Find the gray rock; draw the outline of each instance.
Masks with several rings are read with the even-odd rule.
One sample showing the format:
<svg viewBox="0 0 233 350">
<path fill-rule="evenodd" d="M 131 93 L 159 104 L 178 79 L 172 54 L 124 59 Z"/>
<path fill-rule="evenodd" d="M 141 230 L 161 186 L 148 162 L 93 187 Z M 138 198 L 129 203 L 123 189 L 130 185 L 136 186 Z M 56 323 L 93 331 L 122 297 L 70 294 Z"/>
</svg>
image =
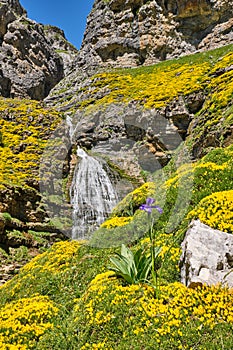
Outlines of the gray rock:
<svg viewBox="0 0 233 350">
<path fill-rule="evenodd" d="M 117 0 L 106 1 L 102 0 L 96 0 L 92 10 L 87 20 L 87 25 L 78 61 L 78 66 L 85 66 L 95 63 L 96 65 L 107 66 L 133 67 L 142 64 L 152 64 L 165 59 L 175 58 L 195 52 L 198 50 L 204 50 L 214 48 L 231 43 L 233 39 L 232 28 L 233 1 L 217 0 L 208 1 L 206 0 L 188 0 L 184 1 L 178 0 L 151 0 L 147 1 Z"/>
<path fill-rule="evenodd" d="M 65 36 L 64 31 L 57 27 L 49 25 L 45 25 L 44 27 L 44 31 L 46 35 L 46 38 L 51 44 L 56 53 L 60 56 L 63 62 L 64 72 L 65 76 L 69 74 L 68 73 L 72 71 L 72 70 L 75 66 L 75 62 L 78 52 L 78 51 L 72 44 L 68 42 Z"/>
<path fill-rule="evenodd" d="M 77 50 L 66 40 L 63 32 L 56 27 L 46 26 L 37 23 L 27 18 L 26 12 L 21 6 L 18 0 L 5 0 L 0 2 L 0 95 L 5 97 L 30 98 L 38 100 L 44 99 L 49 93 L 52 88 L 63 78 L 65 74 L 73 68 L 73 61 L 77 54 Z"/>
<path fill-rule="evenodd" d="M 173 152 L 183 141 L 182 135 L 186 132 L 188 125 L 180 123 L 178 128 L 174 123 L 173 120 L 177 114 L 179 109 L 174 110 L 170 109 L 169 114 L 165 108 L 159 110 L 151 109 L 146 110 L 132 103 L 127 105 L 115 103 L 105 108 L 87 113 L 81 111 L 77 111 L 72 120 L 74 127 L 73 142 L 83 148 L 86 148 L 107 158 L 130 176 L 134 176 L 142 182 L 141 172 L 145 171 L 152 174 L 163 166 L 168 163 Z"/>
<path fill-rule="evenodd" d="M 181 273 L 181 282 L 190 287 L 196 284 L 201 284 L 214 285 L 218 283 L 226 284 L 230 287 L 233 287 L 233 235 L 213 229 L 197 220 L 192 222 L 187 232 L 184 240 L 181 246 L 182 248 L 182 255 L 180 259 Z"/>
</svg>

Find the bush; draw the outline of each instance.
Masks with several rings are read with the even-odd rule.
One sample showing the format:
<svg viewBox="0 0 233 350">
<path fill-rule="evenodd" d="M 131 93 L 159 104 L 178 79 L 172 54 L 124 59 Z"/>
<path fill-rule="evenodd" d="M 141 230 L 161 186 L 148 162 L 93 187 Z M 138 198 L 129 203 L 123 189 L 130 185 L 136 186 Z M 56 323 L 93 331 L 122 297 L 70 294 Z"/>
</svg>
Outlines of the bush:
<svg viewBox="0 0 233 350">
<path fill-rule="evenodd" d="M 215 229 L 230 233 L 233 233 L 233 190 L 230 191 L 216 192 L 202 199 L 196 208 L 189 213 L 189 218 L 199 218 L 201 222 Z"/>
<path fill-rule="evenodd" d="M 29 298 L 23 298 L 5 305 L 0 312 L 0 346 L 2 350 L 7 349 L 17 349 L 19 350 L 34 349 L 41 336 L 49 329 L 53 328 L 52 319 L 57 315 L 59 310 L 47 296 L 36 295 L 36 296 Z"/>
<path fill-rule="evenodd" d="M 79 348 L 88 349 L 91 344 L 104 344 L 104 349 L 155 349 L 190 349 L 198 346 L 198 349 L 206 349 L 206 344 L 210 345 L 209 349 L 215 349 L 218 343 L 219 331 L 226 335 L 233 329 L 233 294 L 226 288 L 204 286 L 196 289 L 190 289 L 177 282 L 161 288 L 161 299 L 153 298 L 153 288 L 143 285 L 122 286 L 110 271 L 95 277 L 75 307 L 73 317 L 79 329 Z M 230 342 L 223 335 L 223 344 L 230 350 Z"/>
</svg>

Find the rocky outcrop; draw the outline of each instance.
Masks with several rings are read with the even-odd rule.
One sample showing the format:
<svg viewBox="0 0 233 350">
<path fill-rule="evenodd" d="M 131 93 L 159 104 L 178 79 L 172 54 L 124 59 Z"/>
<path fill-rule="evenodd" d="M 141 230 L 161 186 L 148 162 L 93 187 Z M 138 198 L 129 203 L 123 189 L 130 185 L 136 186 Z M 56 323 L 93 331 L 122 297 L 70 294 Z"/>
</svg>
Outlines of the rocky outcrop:
<svg viewBox="0 0 233 350">
<path fill-rule="evenodd" d="M 32 188 L 28 186 L 24 188 L 23 187 L 6 185 L 4 190 L 1 190 L 0 195 L 0 212 L 7 212 L 13 217 L 25 223 L 30 221 L 39 222 L 43 222 L 46 216 L 45 211 L 42 207 L 39 206 L 41 200 L 41 196 L 37 190 Z"/>
<path fill-rule="evenodd" d="M 24 15 L 26 15 L 26 12 L 20 4 L 18 0 L 1 0 L 0 3 L 0 42 L 2 42 L 3 38 L 7 31 L 7 25 L 17 19 L 17 17 Z"/>
<path fill-rule="evenodd" d="M 179 0 L 170 0 L 166 1 L 162 0 L 126 0 L 112 0 L 108 1 L 96 0 L 93 9 L 88 17 L 86 30 L 79 56 L 78 63 L 80 66 L 92 64 L 103 66 L 110 66 L 130 67 L 144 64 L 146 65 L 155 63 L 162 60 L 179 57 L 185 55 L 198 51 L 218 47 L 233 42 L 233 25 L 232 21 L 233 9 L 233 1 L 217 0 L 187 0 L 183 1 Z"/>
<path fill-rule="evenodd" d="M 24 223 L 16 219 L 11 217 L 9 213 L 0 213 L 0 259 L 1 263 L 0 268 L 0 286 L 13 277 L 18 273 L 20 268 L 26 264 L 30 260 L 41 252 L 41 248 L 44 249 L 50 247 L 53 243 L 64 239 L 64 236 L 55 229 L 53 231 L 51 226 L 49 231 L 46 232 L 46 227 L 44 224 L 44 229 L 37 233 L 28 223 Z"/>
<path fill-rule="evenodd" d="M 21 6 L 18 0 L 5 0 L 0 2 L 0 94 L 5 97 L 9 97 L 30 98 L 40 100 L 47 96 L 50 91 L 64 76 L 64 74 L 72 64 L 71 63 L 77 51 L 66 40 L 62 32 L 54 28 L 50 29 L 27 18 L 26 12 Z M 56 37 L 55 32 L 58 33 Z"/>
<path fill-rule="evenodd" d="M 64 31 L 57 27 L 49 25 L 45 25 L 44 27 L 44 31 L 46 35 L 46 38 L 51 44 L 56 53 L 62 58 L 64 70 L 64 74 L 67 75 L 75 66 L 75 62 L 78 52 L 78 51 L 72 44 L 68 42 L 65 36 Z"/>
<path fill-rule="evenodd" d="M 185 105 L 184 101 L 180 99 L 180 103 L 179 108 L 173 108 L 173 103 L 167 107 L 159 110 L 151 109 L 146 110 L 137 106 L 132 103 L 128 105 L 120 104 L 112 104 L 105 109 L 86 114 L 78 110 L 73 118 L 72 122 L 75 130 L 73 137 L 73 141 L 79 146 L 106 157 L 120 168 L 130 175 L 142 180 L 141 175 L 141 171 L 152 173 L 166 164 L 170 160 L 171 154 L 182 142 L 188 127 L 191 113 Z"/>
<path fill-rule="evenodd" d="M 200 284 L 206 284 L 211 285 L 219 283 L 226 284 L 230 287 L 233 287 L 233 235 L 217 230 L 212 229 L 208 226 L 203 224 L 199 221 L 194 221 L 187 232 L 184 240 L 182 244 L 182 254 L 180 262 L 181 268 L 181 282 L 190 287 Z"/>
</svg>

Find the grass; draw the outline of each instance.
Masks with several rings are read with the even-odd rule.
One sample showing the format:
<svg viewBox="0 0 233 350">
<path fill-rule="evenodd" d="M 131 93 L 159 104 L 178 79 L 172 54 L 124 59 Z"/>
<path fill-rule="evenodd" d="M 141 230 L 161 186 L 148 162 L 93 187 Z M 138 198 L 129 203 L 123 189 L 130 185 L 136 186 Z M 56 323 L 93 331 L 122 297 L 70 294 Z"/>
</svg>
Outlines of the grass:
<svg viewBox="0 0 233 350">
<path fill-rule="evenodd" d="M 188 212 L 197 206 L 201 199 L 215 192 L 227 191 L 233 188 L 232 177 L 232 147 L 216 149 L 190 167 L 182 165 L 177 170 L 170 165 L 163 170 L 170 176 L 155 187 L 146 185 L 129 194 L 114 210 L 113 218 L 119 218 L 129 212 L 131 221 L 122 226 L 122 220 L 116 220 L 113 228 L 102 227 L 90 242 L 67 241 L 56 243 L 48 250 L 33 259 L 21 269 L 19 274 L 0 288 L 0 297 L 2 308 L 0 314 L 0 320 L 4 326 L 0 333 L 0 341 L 3 349 L 8 349 L 9 344 L 18 346 L 18 349 L 83 349 L 139 349 L 219 349 L 219 343 L 223 349 L 231 349 L 231 335 L 233 328 L 233 308 L 232 291 L 219 286 L 190 289 L 179 283 L 179 271 L 178 264 L 180 253 L 180 241 L 189 221 Z M 161 192 L 166 194 L 163 204 L 164 213 L 160 216 L 155 216 L 156 244 L 162 246 L 162 259 L 167 255 L 166 263 L 162 272 L 162 285 L 159 299 L 155 298 L 153 288 L 144 284 L 127 285 L 108 270 L 109 258 L 120 248 L 103 248 L 105 240 L 120 243 L 116 234 L 123 236 L 133 228 L 141 226 L 141 236 L 135 237 L 131 236 L 128 243 L 134 251 L 140 246 L 149 249 L 150 243 L 147 233 L 147 215 L 137 209 L 149 193 L 157 198 L 157 204 L 161 204 Z M 183 207 L 178 208 L 182 220 L 176 221 L 176 227 L 169 235 L 167 231 L 179 187 L 184 188 L 189 176 L 193 177 L 192 195 L 184 217 Z M 39 331 L 34 324 L 38 323 L 35 300 L 41 305 L 41 327 Z M 7 324 L 5 315 L 11 309 L 11 317 Z M 26 319 L 22 317 L 30 309 L 31 318 Z M 50 311 L 42 304 L 45 299 Z M 225 220 L 225 216 L 219 216 L 219 222 Z M 15 305 L 21 312 L 15 315 Z M 102 248 L 97 245 L 101 238 Z M 12 324 L 19 324 L 16 330 Z M 29 333 L 25 331 L 25 325 Z"/>
<path fill-rule="evenodd" d="M 232 217 L 225 215 L 232 206 L 232 166 L 233 146 L 205 150 L 207 154 L 202 159 L 176 166 L 175 158 L 180 159 L 182 150 L 178 152 L 168 165 L 154 174 L 153 182 L 145 184 L 126 196 L 114 209 L 112 215 L 93 236 L 89 242 L 65 241 L 57 243 L 27 263 L 15 277 L 0 287 L 0 348 L 4 350 L 39 350 L 132 349 L 141 350 L 172 349 L 231 350 L 233 325 L 233 291 L 219 286 L 209 287 L 187 288 L 179 283 L 179 269 L 180 243 L 192 217 L 198 217 L 203 221 L 203 210 L 208 220 L 227 232 L 232 233 Z M 232 124 L 232 71 L 223 71 L 233 63 L 232 46 L 161 63 L 155 66 L 111 71 L 94 75 L 88 85 L 88 97 L 80 107 L 103 107 L 111 103 L 127 103 L 132 100 L 147 108 L 163 108 L 171 101 L 181 95 L 184 99 L 194 92 L 204 92 L 206 102 L 195 115 L 196 126 L 192 132 L 193 140 L 188 140 L 191 146 L 214 131 L 223 137 L 219 140 L 223 145 Z M 0 99 L 1 131 L 0 143 L 1 159 L 1 190 L 5 190 L 7 186 L 27 186 L 27 180 L 32 177 L 38 179 L 38 164 L 50 134 L 54 130 L 61 119 L 56 111 L 47 109 L 35 101 Z M 162 283 L 160 298 L 156 298 L 150 283 L 128 285 L 108 269 L 110 256 L 118 252 L 121 243 L 125 243 L 133 250 L 143 247 L 148 252 L 150 248 L 148 233 L 148 215 L 138 209 L 148 196 L 155 197 L 157 205 L 163 207 L 163 214 L 153 213 L 156 244 L 162 246 L 161 259 L 167 258 L 166 263 L 160 271 Z M 46 241 L 47 232 L 28 231 L 26 237 L 22 231 L 12 230 L 8 236 L 18 240 L 29 236 L 43 247 Z M 30 252 L 19 246 L 15 252 L 17 259 L 26 261 Z M 96 93 L 107 86 L 110 92 L 100 99 L 95 99 Z M 14 219 L 7 212 L 0 216 L 4 224 Z M 59 203 L 60 199 L 55 196 L 50 196 L 51 203 Z M 56 224 L 70 224 L 58 218 Z M 1 252 L 2 258 L 7 259 L 6 253 Z M 215 73 L 223 69 L 221 75 Z M 219 210 L 221 215 L 214 216 Z"/>
</svg>

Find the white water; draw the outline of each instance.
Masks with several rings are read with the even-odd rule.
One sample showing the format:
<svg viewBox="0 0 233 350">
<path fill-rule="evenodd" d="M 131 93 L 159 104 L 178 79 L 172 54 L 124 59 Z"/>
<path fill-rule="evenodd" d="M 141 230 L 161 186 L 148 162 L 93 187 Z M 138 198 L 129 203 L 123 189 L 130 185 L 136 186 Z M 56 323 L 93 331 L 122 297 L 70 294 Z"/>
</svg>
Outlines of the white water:
<svg viewBox="0 0 233 350">
<path fill-rule="evenodd" d="M 72 239 L 78 239 L 83 238 L 92 232 L 106 219 L 117 202 L 117 195 L 107 173 L 103 168 L 103 164 L 94 158 L 88 155 L 85 151 L 78 147 L 77 152 L 77 156 L 79 157 L 79 161 L 75 169 L 70 191 L 71 203 L 73 207 L 73 218 Z"/>
<path fill-rule="evenodd" d="M 70 141 L 72 142 L 73 137 L 75 130 L 75 129 L 72 122 L 72 118 L 69 116 L 67 116 L 66 119 L 66 123 L 69 129 L 69 131 Z"/>
</svg>

